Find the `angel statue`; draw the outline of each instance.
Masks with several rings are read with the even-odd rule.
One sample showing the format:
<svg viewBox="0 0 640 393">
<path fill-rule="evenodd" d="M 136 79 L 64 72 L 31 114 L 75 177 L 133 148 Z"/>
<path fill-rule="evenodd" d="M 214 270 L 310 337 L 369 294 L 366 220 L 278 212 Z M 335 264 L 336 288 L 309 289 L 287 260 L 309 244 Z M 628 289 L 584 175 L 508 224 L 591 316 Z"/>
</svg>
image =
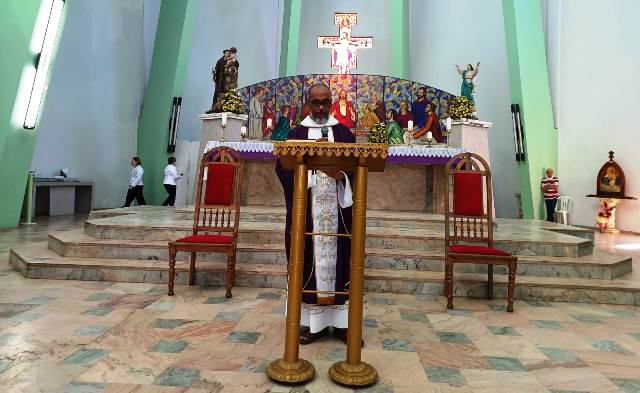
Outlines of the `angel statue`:
<svg viewBox="0 0 640 393">
<path fill-rule="evenodd" d="M 465 70 L 462 70 L 459 65 L 456 64 L 456 67 L 459 73 L 462 77 L 461 96 L 467 97 L 475 105 L 475 100 L 473 94 L 475 91 L 475 79 L 479 72 L 479 68 L 480 62 L 478 62 L 475 68 L 470 64 L 468 64 Z"/>
</svg>

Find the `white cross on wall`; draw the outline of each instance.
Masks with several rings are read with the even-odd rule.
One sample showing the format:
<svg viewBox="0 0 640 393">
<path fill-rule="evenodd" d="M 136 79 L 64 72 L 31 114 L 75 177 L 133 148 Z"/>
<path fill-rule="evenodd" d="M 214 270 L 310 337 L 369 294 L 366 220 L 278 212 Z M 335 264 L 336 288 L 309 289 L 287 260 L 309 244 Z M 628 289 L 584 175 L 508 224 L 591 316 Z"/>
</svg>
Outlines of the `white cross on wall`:
<svg viewBox="0 0 640 393">
<path fill-rule="evenodd" d="M 318 36 L 318 48 L 332 48 L 332 68 L 337 69 L 339 74 L 349 74 L 351 69 L 357 68 L 357 50 L 361 48 L 372 48 L 373 40 L 372 36 L 364 37 L 351 37 L 351 27 L 357 24 L 357 13 L 335 13 L 334 20 L 335 24 L 339 27 L 339 36 Z"/>
</svg>

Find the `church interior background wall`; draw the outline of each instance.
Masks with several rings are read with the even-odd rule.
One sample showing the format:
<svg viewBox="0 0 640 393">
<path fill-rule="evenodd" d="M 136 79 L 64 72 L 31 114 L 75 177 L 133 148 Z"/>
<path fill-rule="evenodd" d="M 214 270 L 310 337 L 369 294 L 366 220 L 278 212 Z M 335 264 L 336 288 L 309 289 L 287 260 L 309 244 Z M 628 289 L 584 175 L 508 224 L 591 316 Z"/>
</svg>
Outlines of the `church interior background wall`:
<svg viewBox="0 0 640 393">
<path fill-rule="evenodd" d="M 407 101 L 410 113 L 412 105 L 418 98 L 418 90 L 424 89 L 427 102 L 436 104 L 436 113 L 440 119 L 446 116 L 449 104 L 454 95 L 442 90 L 413 81 L 386 76 L 359 74 L 342 75 L 328 74 L 306 74 L 269 80 L 241 88 L 238 92 L 244 103 L 250 118 L 256 118 L 257 113 L 249 103 L 253 99 L 258 102 L 262 111 L 262 117 L 275 116 L 276 120 L 285 115 L 287 109 L 293 126 L 297 125 L 304 117 L 307 111 L 305 98 L 308 90 L 314 83 L 324 83 L 330 87 L 334 104 L 338 103 L 341 92 L 346 92 L 347 105 L 355 110 L 355 115 L 353 131 L 358 135 L 365 135 L 373 122 L 365 122 L 365 118 L 374 119 L 378 122 L 386 121 L 381 112 L 371 106 L 377 104 L 383 111 L 386 117 L 386 112 L 392 109 L 400 113 L 402 101 Z M 270 133 L 266 130 L 261 139 L 270 139 Z"/>
</svg>

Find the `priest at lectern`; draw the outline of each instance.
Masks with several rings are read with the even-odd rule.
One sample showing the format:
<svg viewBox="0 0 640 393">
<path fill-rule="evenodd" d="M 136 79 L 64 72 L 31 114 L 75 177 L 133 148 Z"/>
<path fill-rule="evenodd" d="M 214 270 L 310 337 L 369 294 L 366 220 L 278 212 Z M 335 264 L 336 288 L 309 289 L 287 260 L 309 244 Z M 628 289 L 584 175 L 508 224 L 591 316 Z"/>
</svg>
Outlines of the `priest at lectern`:
<svg viewBox="0 0 640 393">
<path fill-rule="evenodd" d="M 306 219 L 306 232 L 351 234 L 351 207 L 352 203 L 351 174 L 341 172 L 309 171 Z M 306 236 L 304 252 L 303 289 L 322 291 L 347 291 L 349 286 L 351 241 L 349 237 L 321 236 Z M 309 344 L 329 334 L 329 328 L 333 327 L 333 335 L 346 343 L 348 322 L 348 296 L 310 293 L 304 293 L 302 299 L 300 344 Z M 345 143 L 355 143 L 355 137 L 348 127 L 341 124 L 330 114 L 332 102 L 330 89 L 324 84 L 316 84 L 309 89 L 307 100 L 311 113 L 294 129 L 289 132 L 289 139 L 298 140 L 311 140 L 320 143 L 340 142 Z M 285 240 L 287 261 L 290 255 L 292 211 L 293 203 L 294 175 L 293 171 L 284 170 L 278 160 L 276 167 L 276 172 L 283 187 L 286 207 L 286 217 Z"/>
</svg>

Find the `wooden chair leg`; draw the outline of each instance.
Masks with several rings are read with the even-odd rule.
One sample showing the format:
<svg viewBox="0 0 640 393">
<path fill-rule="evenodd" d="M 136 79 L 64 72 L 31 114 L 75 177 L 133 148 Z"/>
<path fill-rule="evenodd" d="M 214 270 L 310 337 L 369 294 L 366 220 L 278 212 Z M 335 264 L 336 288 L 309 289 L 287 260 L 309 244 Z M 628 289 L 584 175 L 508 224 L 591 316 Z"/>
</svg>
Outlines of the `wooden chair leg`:
<svg viewBox="0 0 640 393">
<path fill-rule="evenodd" d="M 174 287 L 175 271 L 176 255 L 176 251 L 175 249 L 170 247 L 169 250 L 169 266 L 168 289 L 168 295 L 173 297 L 174 293 Z"/>
<path fill-rule="evenodd" d="M 196 282 L 196 273 L 195 268 L 196 256 L 196 252 L 191 252 L 190 260 L 189 279 L 189 286 L 194 286 Z"/>
<path fill-rule="evenodd" d="M 445 295 L 447 299 L 447 308 L 452 309 L 453 307 L 452 300 L 453 302 L 453 264 L 451 261 L 447 260 L 445 264 Z"/>
<path fill-rule="evenodd" d="M 226 281 L 226 291 L 225 298 L 232 298 L 232 293 L 231 291 L 234 285 L 235 273 L 236 256 L 234 252 L 233 254 L 228 254 Z"/>
<path fill-rule="evenodd" d="M 509 264 L 508 281 L 508 299 L 507 312 L 513 312 L 513 306 L 515 295 L 515 279 L 517 267 L 517 260 L 513 261 Z"/>
<path fill-rule="evenodd" d="M 493 265 L 489 263 L 488 268 L 488 276 L 487 295 L 487 299 L 492 300 L 493 298 Z"/>
</svg>

